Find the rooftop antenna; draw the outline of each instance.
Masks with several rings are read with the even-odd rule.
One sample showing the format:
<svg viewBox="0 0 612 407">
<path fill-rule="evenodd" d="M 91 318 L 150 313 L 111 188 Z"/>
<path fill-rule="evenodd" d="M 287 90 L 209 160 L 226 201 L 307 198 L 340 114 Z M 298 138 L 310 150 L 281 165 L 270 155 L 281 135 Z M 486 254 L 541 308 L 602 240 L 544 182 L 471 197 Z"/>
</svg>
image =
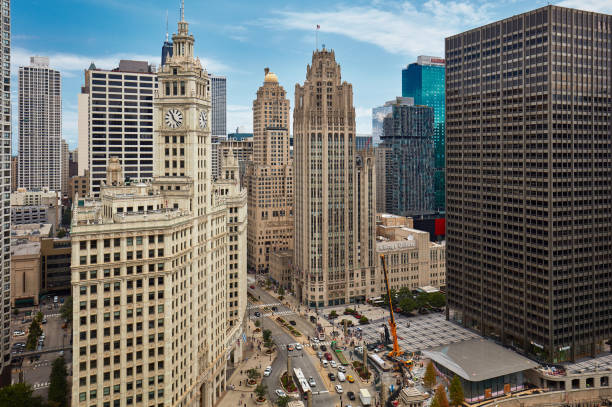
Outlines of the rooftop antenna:
<svg viewBox="0 0 612 407">
<path fill-rule="evenodd" d="M 168 28 L 168 10 L 166 10 L 166 41 L 167 43 L 169 39 Z"/>
<path fill-rule="evenodd" d="M 181 7 L 180 11 L 181 21 L 184 21 L 184 0 L 181 0 Z"/>
</svg>

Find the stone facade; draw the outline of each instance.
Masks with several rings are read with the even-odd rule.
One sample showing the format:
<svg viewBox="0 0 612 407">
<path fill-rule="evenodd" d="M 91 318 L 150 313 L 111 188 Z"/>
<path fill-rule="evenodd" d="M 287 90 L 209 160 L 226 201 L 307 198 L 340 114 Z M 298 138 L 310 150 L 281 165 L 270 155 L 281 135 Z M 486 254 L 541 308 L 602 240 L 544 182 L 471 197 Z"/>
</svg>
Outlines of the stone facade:
<svg viewBox="0 0 612 407">
<path fill-rule="evenodd" d="M 150 183 L 117 183 L 113 186 L 101 185 L 99 199 L 84 199 L 74 206 L 72 226 L 72 279 L 74 303 L 73 406 L 138 405 L 170 405 L 211 407 L 216 404 L 225 389 L 227 362 L 242 359 L 242 336 L 246 306 L 246 264 L 244 257 L 246 225 L 246 195 L 240 187 L 235 165 L 223 169 L 225 176 L 214 184 L 211 174 L 210 77 L 194 55 L 194 37 L 188 32 L 188 24 L 181 17 L 177 34 L 173 35 L 173 52 L 158 74 L 159 91 L 155 93 L 153 104 L 154 176 Z"/>
<path fill-rule="evenodd" d="M 290 158 L 289 121 L 290 106 L 284 88 L 279 85 L 277 76 L 266 68 L 264 82 L 257 92 L 257 97 L 253 102 L 253 162 L 247 168 L 246 182 L 249 202 L 248 209 L 249 217 L 248 240 L 248 268 L 260 272 L 268 272 L 270 268 L 270 254 L 276 252 L 293 248 L 293 164 Z"/>
<path fill-rule="evenodd" d="M 294 264 L 296 275 L 296 293 L 301 302 L 311 307 L 319 307 L 364 301 L 367 297 L 376 296 L 375 223 L 375 170 L 373 153 L 366 151 L 355 154 L 355 110 L 353 104 L 352 85 L 341 80 L 340 65 L 336 62 L 334 51 L 324 49 L 313 52 L 312 65 L 308 65 L 304 85 L 297 84 L 295 90 L 294 128 L 295 202 L 295 241 Z"/>
</svg>

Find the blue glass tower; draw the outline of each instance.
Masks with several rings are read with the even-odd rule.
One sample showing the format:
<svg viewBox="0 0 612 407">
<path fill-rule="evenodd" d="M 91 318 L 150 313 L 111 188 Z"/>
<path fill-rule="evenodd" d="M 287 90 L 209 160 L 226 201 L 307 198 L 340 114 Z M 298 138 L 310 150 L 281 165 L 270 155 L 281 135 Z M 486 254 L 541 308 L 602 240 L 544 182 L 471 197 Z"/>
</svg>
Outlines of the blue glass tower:
<svg viewBox="0 0 612 407">
<path fill-rule="evenodd" d="M 419 56 L 416 63 L 409 64 L 407 68 L 402 70 L 402 97 L 413 97 L 415 105 L 431 106 L 434 110 L 434 122 L 435 172 L 434 182 L 436 211 L 445 211 L 445 62 L 443 58 L 427 56 Z"/>
</svg>

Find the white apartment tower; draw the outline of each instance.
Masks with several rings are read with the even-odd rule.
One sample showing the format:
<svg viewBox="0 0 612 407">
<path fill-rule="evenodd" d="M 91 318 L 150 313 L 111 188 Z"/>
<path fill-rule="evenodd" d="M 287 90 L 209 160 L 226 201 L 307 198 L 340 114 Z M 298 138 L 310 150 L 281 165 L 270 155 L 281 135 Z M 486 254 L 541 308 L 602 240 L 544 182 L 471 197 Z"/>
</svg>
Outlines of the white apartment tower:
<svg viewBox="0 0 612 407">
<path fill-rule="evenodd" d="M 158 74 L 159 90 L 154 93 L 153 114 L 154 167 L 152 182 L 125 182 L 119 158 L 110 157 L 106 178 L 111 185 L 101 185 L 99 199 L 83 199 L 74 206 L 72 230 L 72 279 L 74 302 L 73 406 L 154 406 L 211 407 L 217 403 L 226 386 L 226 367 L 229 360 L 241 360 L 246 307 L 246 191 L 240 187 L 237 162 L 228 159 L 218 183 L 213 182 L 211 175 L 211 92 L 209 76 L 194 53 L 194 40 L 181 13 L 177 34 L 173 34 L 173 50 Z"/>
<path fill-rule="evenodd" d="M 30 58 L 30 66 L 19 67 L 19 119 L 18 186 L 29 190 L 47 188 L 56 191 L 61 191 L 61 83 L 59 71 L 50 68 L 48 57 L 35 56 Z"/>
<path fill-rule="evenodd" d="M 2 103 L 0 121 L 2 140 L 2 150 L 0 156 L 1 171 L 0 182 L 2 193 L 0 197 L 0 207 L 2 215 L 0 226 L 2 248 L 0 266 L 0 276 L 3 282 L 0 288 L 0 296 L 2 303 L 2 307 L 0 311 L 0 323 L 2 327 L 0 331 L 0 371 L 8 366 L 10 358 L 10 283 L 10 221 L 11 161 L 11 112 L 10 93 L 11 89 L 10 62 L 11 28 L 10 0 L 2 0 L 0 4 L 2 19 L 0 26 L 0 35 L 2 39 L 2 45 L 0 49 L 0 58 L 2 62 L 2 69 L 0 69 L 0 76 L 3 80 Z"/>
<path fill-rule="evenodd" d="M 111 157 L 117 157 L 123 167 L 125 177 L 135 181 L 150 180 L 153 175 L 153 93 L 157 87 L 157 75 L 153 66 L 144 61 L 121 60 L 118 67 L 110 71 L 97 69 L 93 63 L 85 72 L 85 83 L 79 96 L 79 175 L 83 175 L 86 169 L 90 169 L 90 194 L 95 197 L 99 196 L 101 186 L 106 180 L 106 169 Z"/>
</svg>

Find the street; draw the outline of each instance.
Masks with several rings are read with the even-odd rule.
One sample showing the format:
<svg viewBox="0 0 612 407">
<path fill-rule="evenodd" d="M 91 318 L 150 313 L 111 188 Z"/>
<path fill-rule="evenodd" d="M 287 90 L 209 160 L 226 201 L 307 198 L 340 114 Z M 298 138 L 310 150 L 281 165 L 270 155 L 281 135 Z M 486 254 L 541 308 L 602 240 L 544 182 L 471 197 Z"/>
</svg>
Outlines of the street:
<svg viewBox="0 0 612 407">
<path fill-rule="evenodd" d="M 288 353 L 292 355 L 291 368 L 301 368 L 306 378 L 313 377 L 317 385 L 312 388 L 313 394 L 313 405 L 329 407 L 339 406 L 341 399 L 343 405 L 356 405 L 358 401 L 348 401 L 347 392 L 352 391 L 357 398 L 360 388 L 367 388 L 374 393 L 374 386 L 369 383 L 361 383 L 356 373 L 351 366 L 347 366 L 347 375 L 352 375 L 355 379 L 355 383 L 344 382 L 340 383 L 337 379 L 338 370 L 330 367 L 324 368 L 312 349 L 308 340 L 308 336 L 314 336 L 315 326 L 308 319 L 297 314 L 291 309 L 283 304 L 280 304 L 278 299 L 258 285 L 254 289 L 248 289 L 261 303 L 249 304 L 249 318 L 254 319 L 259 319 L 262 323 L 261 329 L 269 329 L 272 333 L 272 338 L 278 350 L 276 358 L 270 362 L 273 371 L 269 377 L 265 377 L 263 381 L 268 386 L 268 396 L 270 400 L 275 401 L 277 397 L 274 391 L 281 388 L 280 381 L 280 375 L 286 370 Z M 303 336 L 298 339 L 294 338 L 274 321 L 279 315 L 287 321 L 296 321 L 294 326 Z M 303 350 L 288 351 L 286 344 L 300 342 L 305 346 Z M 343 390 L 342 398 L 336 392 L 334 386 L 341 383 Z M 327 351 L 331 353 L 335 361 L 339 362 L 330 347 L 328 338 L 326 343 Z M 331 371 L 336 377 L 336 381 L 331 382 L 327 376 Z M 277 306 L 277 311 L 263 311 L 266 306 L 271 309 L 272 306 Z M 257 318 L 253 313 L 257 311 L 261 313 L 261 317 Z M 350 359 L 348 349 L 344 355 Z M 265 370 L 265 358 L 261 368 Z"/>
</svg>

